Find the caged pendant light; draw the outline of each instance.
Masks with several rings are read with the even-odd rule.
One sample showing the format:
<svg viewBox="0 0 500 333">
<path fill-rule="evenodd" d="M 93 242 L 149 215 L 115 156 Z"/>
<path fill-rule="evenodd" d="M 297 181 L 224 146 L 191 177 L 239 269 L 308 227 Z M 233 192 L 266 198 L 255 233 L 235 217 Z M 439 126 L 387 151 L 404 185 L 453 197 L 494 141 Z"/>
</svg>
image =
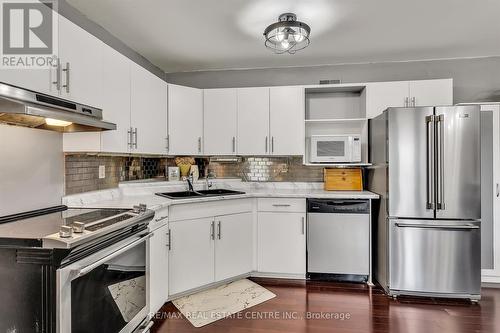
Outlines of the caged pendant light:
<svg viewBox="0 0 500 333">
<path fill-rule="evenodd" d="M 306 24 L 297 20 L 297 16 L 293 13 L 284 13 L 279 16 L 278 21 L 268 26 L 264 31 L 265 41 L 265 46 L 277 54 L 282 54 L 286 53 L 293 54 L 297 51 L 306 48 L 310 43 L 310 27 Z"/>
</svg>

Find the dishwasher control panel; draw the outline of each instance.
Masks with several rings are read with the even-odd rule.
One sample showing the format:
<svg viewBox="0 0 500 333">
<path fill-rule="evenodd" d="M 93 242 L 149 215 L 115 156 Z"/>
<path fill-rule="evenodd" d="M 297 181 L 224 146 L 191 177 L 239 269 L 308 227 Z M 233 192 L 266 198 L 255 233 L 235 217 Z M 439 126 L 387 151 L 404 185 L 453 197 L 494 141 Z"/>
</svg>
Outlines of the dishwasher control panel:
<svg viewBox="0 0 500 333">
<path fill-rule="evenodd" d="M 370 209 L 370 205 L 369 200 L 361 199 L 307 199 L 307 213 L 331 213 L 354 214 L 369 214 Z"/>
</svg>

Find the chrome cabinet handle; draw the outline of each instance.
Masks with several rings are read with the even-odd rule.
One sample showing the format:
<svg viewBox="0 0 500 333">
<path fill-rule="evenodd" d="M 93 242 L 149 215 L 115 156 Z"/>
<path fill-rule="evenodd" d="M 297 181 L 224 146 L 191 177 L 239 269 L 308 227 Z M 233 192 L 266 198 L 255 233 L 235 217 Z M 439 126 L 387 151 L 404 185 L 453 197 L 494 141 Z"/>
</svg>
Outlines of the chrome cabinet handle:
<svg viewBox="0 0 500 333">
<path fill-rule="evenodd" d="M 236 149 L 236 139 L 233 135 L 232 142 L 232 152 L 235 153 Z"/>
<path fill-rule="evenodd" d="M 271 152 L 274 153 L 274 136 L 272 136 L 271 139 Z"/>
<path fill-rule="evenodd" d="M 138 145 L 137 146 L 138 130 L 137 128 L 134 128 L 133 133 L 134 138 L 133 143 L 134 148 L 137 149 Z"/>
<path fill-rule="evenodd" d="M 215 221 L 212 221 L 211 224 L 211 239 L 214 240 L 215 240 Z"/>
<path fill-rule="evenodd" d="M 479 226 L 471 225 L 441 225 L 435 224 L 437 225 L 419 224 L 411 224 L 395 223 L 396 228 L 397 227 L 404 228 L 412 228 L 433 229 L 443 229 L 454 230 L 452 229 L 459 230 L 468 230 L 477 229 L 481 228 Z"/>
<path fill-rule="evenodd" d="M 167 218 L 168 216 L 169 215 L 165 216 L 162 216 L 155 219 L 155 222 L 158 222 Z"/>
<path fill-rule="evenodd" d="M 268 153 L 268 136 L 266 136 L 265 139 L 265 153 Z"/>
<path fill-rule="evenodd" d="M 61 70 L 64 72 L 65 72 L 66 79 L 65 84 L 61 87 L 65 88 L 66 92 L 66 93 L 70 93 L 70 63 L 68 62 L 66 62 L 66 67 Z"/>
<path fill-rule="evenodd" d="M 444 114 L 440 114 L 442 115 L 436 116 L 439 131 L 438 140 L 439 141 L 438 146 L 438 157 L 439 169 L 438 178 L 439 176 L 438 183 L 438 198 L 436 208 L 440 210 L 445 210 L 445 198 L 444 181 L 445 173 L 444 175 L 445 170 L 444 161 L 444 144 L 445 136 L 444 132 L 445 128 L 445 118 Z"/>
<path fill-rule="evenodd" d="M 218 229 L 217 236 L 220 241 L 221 238 L 221 221 L 218 221 Z"/>
<path fill-rule="evenodd" d="M 408 107 L 409 105 L 409 97 L 405 97 L 405 102 L 404 103 L 405 107 Z"/>
<path fill-rule="evenodd" d="M 434 165 L 435 147 L 435 115 L 425 117 L 426 127 L 427 153 L 427 159 L 426 168 L 427 176 L 426 174 L 427 182 L 427 197 L 426 208 L 433 210 L 435 209 L 435 196 L 434 179 L 435 169 Z"/>
<path fill-rule="evenodd" d="M 166 138 L 166 150 L 168 153 L 169 149 L 169 135 L 167 135 Z"/>
<path fill-rule="evenodd" d="M 154 324 L 153 320 L 152 322 L 151 320 L 146 326 L 140 327 L 138 329 L 142 330 L 137 332 L 138 333 L 144 333 L 149 332 L 150 328 L 151 329 Z"/>
<path fill-rule="evenodd" d="M 198 140 L 198 153 L 201 153 L 201 137 L 199 137 Z"/>
<path fill-rule="evenodd" d="M 170 252 L 171 249 L 171 231 L 172 230 L 168 229 L 167 236 L 168 240 L 167 247 Z"/>
<path fill-rule="evenodd" d="M 500 196 L 500 192 L 499 185 L 500 184 L 496 183 L 496 196 L 499 197 Z"/>
<path fill-rule="evenodd" d="M 128 131 L 127 132 L 127 144 L 128 148 L 132 149 L 132 127 L 129 127 Z"/>
<path fill-rule="evenodd" d="M 306 234 L 305 233 L 305 219 L 303 216 L 301 219 L 302 235 Z"/>
<path fill-rule="evenodd" d="M 411 103 L 414 108 L 416 105 L 416 98 L 414 97 L 411 98 Z"/>
<path fill-rule="evenodd" d="M 61 65 L 59 57 L 57 60 L 56 71 L 56 80 L 52 82 L 56 87 L 57 91 L 60 91 L 61 89 Z"/>
<path fill-rule="evenodd" d="M 288 204 L 274 204 L 271 206 L 278 207 L 289 207 L 292 205 Z"/>
</svg>

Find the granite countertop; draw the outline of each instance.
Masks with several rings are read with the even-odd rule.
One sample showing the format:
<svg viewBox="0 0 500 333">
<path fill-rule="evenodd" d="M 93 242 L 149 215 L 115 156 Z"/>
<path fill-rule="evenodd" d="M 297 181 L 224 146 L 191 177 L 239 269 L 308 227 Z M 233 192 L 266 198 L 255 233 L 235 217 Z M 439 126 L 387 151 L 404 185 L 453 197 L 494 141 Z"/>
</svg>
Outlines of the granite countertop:
<svg viewBox="0 0 500 333">
<path fill-rule="evenodd" d="M 118 189 L 95 191 L 63 197 L 63 203 L 69 207 L 106 208 L 129 208 L 140 203 L 146 204 L 151 209 L 158 209 L 172 205 L 246 198 L 319 198 L 342 199 L 379 199 L 378 195 L 368 191 L 323 191 L 323 183 L 249 183 L 233 179 L 218 179 L 213 181 L 215 188 L 226 188 L 245 192 L 245 194 L 220 196 L 202 197 L 175 200 L 155 195 L 158 192 L 170 192 L 187 190 L 184 182 L 144 182 L 122 183 Z M 194 183 L 195 189 L 202 189 L 205 185 L 205 181 L 199 181 Z"/>
</svg>

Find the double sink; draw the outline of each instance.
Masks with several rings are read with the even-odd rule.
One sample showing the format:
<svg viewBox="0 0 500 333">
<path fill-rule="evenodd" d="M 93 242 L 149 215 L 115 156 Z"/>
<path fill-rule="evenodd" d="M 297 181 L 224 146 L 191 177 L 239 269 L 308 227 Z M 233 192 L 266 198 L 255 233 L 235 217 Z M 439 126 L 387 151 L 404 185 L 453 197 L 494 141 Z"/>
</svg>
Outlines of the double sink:
<svg viewBox="0 0 500 333">
<path fill-rule="evenodd" d="M 156 193 L 156 195 L 164 197 L 171 199 L 184 199 L 200 197 L 210 197 L 219 196 L 234 195 L 245 194 L 245 192 L 238 191 L 225 189 L 213 189 L 209 190 L 189 191 L 169 192 Z"/>
</svg>

